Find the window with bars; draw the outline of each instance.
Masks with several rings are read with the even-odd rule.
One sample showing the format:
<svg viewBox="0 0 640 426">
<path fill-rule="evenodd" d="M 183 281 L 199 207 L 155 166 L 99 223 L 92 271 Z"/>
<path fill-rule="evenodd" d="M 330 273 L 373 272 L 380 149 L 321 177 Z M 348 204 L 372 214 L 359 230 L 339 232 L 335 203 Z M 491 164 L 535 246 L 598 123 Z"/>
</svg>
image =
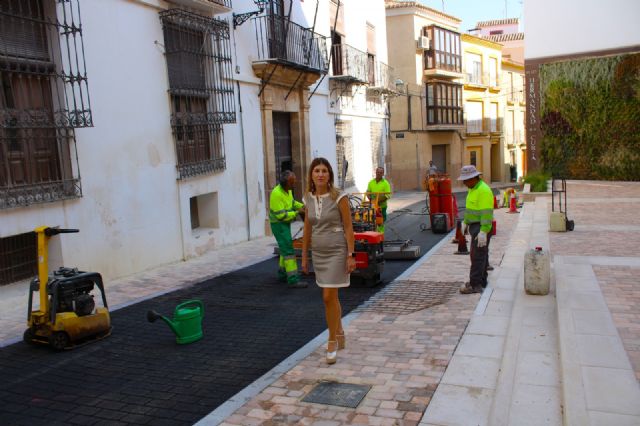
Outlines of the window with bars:
<svg viewBox="0 0 640 426">
<path fill-rule="evenodd" d="M 7 284 L 34 277 L 37 272 L 37 241 L 35 231 L 3 238 L 0 238 L 0 285 Z"/>
<path fill-rule="evenodd" d="M 56 1 L 50 0 L 0 0 L 0 209 L 73 198 L 81 196 L 80 180 L 75 153 L 75 128 L 93 126 L 84 60 L 84 52 L 79 9 L 77 0 Z"/>
<path fill-rule="evenodd" d="M 231 52 L 229 40 L 229 25 L 226 21 L 214 18 L 209 18 L 179 9 L 172 9 L 160 13 L 163 28 L 172 112 L 171 121 L 177 156 L 177 167 L 180 179 L 223 170 L 226 168 L 223 129 L 222 124 L 236 122 L 233 84 L 231 68 Z"/>
</svg>

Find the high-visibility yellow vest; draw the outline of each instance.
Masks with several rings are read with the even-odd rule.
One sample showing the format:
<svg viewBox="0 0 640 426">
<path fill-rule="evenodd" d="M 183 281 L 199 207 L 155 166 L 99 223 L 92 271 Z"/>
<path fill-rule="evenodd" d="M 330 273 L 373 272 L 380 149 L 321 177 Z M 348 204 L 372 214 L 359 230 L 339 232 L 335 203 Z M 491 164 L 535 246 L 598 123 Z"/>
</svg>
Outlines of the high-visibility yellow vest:
<svg viewBox="0 0 640 426">
<path fill-rule="evenodd" d="M 377 183 L 375 178 L 368 183 L 367 192 L 370 193 L 385 193 L 386 198 L 383 202 L 379 203 L 379 208 L 387 208 L 387 199 L 391 198 L 391 188 L 389 182 L 383 178 Z M 367 197 L 374 200 L 376 196 L 375 194 L 372 194 Z"/>
<path fill-rule="evenodd" d="M 284 222 L 286 223 L 295 220 L 298 210 L 304 206 L 304 204 L 294 200 L 292 190 L 286 191 L 278 184 L 271 193 L 270 198 L 270 202 L 269 219 L 271 223 Z"/>
<path fill-rule="evenodd" d="M 474 187 L 470 189 L 466 198 L 466 209 L 464 215 L 464 224 L 480 223 L 482 232 L 489 233 L 492 228 L 494 199 L 492 190 L 484 181 L 480 180 Z"/>
</svg>

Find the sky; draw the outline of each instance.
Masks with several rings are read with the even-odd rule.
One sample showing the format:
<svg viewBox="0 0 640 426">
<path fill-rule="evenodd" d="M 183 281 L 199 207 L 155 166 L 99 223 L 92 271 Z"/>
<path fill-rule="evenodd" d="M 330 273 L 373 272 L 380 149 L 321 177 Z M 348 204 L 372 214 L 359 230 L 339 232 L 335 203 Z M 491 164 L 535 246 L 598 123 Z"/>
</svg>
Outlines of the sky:
<svg viewBox="0 0 640 426">
<path fill-rule="evenodd" d="M 431 8 L 454 16 L 462 20 L 460 27 L 460 32 L 465 33 L 475 27 L 477 22 L 497 19 L 512 18 L 519 18 L 520 22 L 520 31 L 524 31 L 523 20 L 523 0 L 418 0 L 423 4 Z M 505 14 L 505 5 L 506 7 L 506 17 Z"/>
</svg>

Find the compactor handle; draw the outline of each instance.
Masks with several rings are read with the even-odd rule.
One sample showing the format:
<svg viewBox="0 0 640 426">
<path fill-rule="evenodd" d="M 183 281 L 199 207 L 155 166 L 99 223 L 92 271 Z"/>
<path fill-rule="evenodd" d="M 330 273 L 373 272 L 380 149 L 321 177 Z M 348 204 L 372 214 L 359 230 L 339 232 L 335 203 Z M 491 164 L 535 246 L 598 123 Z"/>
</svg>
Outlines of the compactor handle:
<svg viewBox="0 0 640 426">
<path fill-rule="evenodd" d="M 48 227 L 50 228 L 46 228 L 44 232 L 46 236 L 53 236 L 62 233 L 78 233 L 80 229 L 68 229 L 54 228 Z"/>
</svg>

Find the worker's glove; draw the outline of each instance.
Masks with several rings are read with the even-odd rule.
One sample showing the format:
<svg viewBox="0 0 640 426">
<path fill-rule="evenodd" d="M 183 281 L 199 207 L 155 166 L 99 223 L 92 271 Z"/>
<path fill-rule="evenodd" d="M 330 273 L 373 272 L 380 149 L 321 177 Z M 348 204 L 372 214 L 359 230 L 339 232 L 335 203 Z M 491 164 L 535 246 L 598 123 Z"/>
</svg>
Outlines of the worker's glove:
<svg viewBox="0 0 640 426">
<path fill-rule="evenodd" d="M 482 231 L 480 231 L 477 237 L 477 246 L 480 248 L 485 247 L 487 244 L 487 233 Z"/>
<path fill-rule="evenodd" d="M 465 223 L 463 223 L 462 230 L 463 235 L 468 235 L 469 233 L 469 225 Z"/>
</svg>

